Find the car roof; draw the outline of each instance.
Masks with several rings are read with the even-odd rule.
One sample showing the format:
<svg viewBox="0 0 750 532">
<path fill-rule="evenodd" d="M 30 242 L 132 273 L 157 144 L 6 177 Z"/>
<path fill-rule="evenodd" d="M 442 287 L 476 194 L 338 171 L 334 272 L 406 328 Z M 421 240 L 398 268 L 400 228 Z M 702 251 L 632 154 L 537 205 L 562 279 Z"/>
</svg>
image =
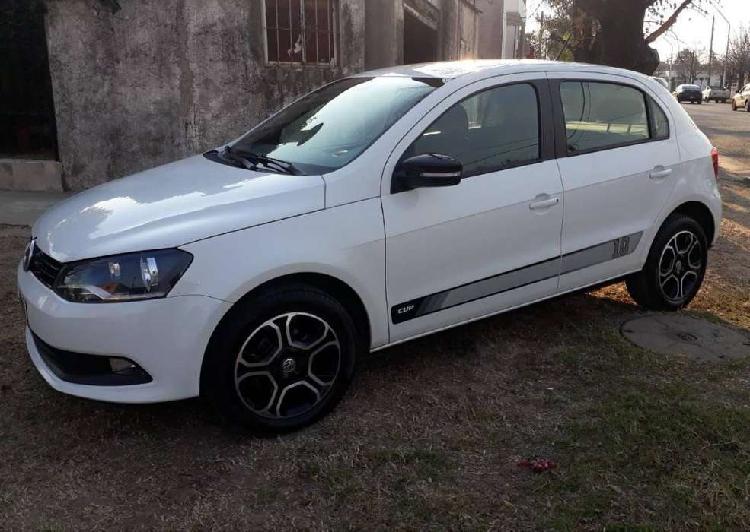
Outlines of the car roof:
<svg viewBox="0 0 750 532">
<path fill-rule="evenodd" d="M 475 78 L 493 77 L 499 75 L 533 71 L 546 72 L 590 72 L 594 73 L 628 75 L 629 77 L 650 78 L 642 74 L 624 69 L 592 64 L 538 60 L 510 60 L 491 59 L 487 60 L 467 60 L 447 62 L 437 62 L 408 65 L 398 65 L 364 72 L 353 75 L 352 77 L 399 77 L 449 79 L 456 79 L 468 76 Z"/>
</svg>

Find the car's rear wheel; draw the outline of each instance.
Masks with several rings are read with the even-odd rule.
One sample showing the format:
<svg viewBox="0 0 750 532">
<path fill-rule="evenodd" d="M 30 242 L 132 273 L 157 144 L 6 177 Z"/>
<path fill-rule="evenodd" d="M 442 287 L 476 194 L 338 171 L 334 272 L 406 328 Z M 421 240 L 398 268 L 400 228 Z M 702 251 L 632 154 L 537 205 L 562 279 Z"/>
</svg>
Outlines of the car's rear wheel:
<svg viewBox="0 0 750 532">
<path fill-rule="evenodd" d="M 244 426 L 256 432 L 273 433 L 292 431 L 312 423 L 332 410 L 341 399 L 351 380 L 360 343 L 354 322 L 344 307 L 330 295 L 312 286 L 297 284 L 280 287 L 240 302 L 225 317 L 213 335 L 206 353 L 201 380 L 201 390 L 222 417 L 232 424 Z"/>
<path fill-rule="evenodd" d="M 746 102 L 745 107 L 746 111 L 750 113 L 750 100 L 749 98 Z"/>
<path fill-rule="evenodd" d="M 629 293 L 640 306 L 653 310 L 666 311 L 676 311 L 688 305 L 699 291 L 703 281 L 707 264 L 707 249 L 708 245 L 704 230 L 693 218 L 677 214 L 669 217 L 665 222 L 653 242 L 644 268 L 639 272 L 628 277 L 626 283 Z"/>
<path fill-rule="evenodd" d="M 737 107 L 736 102 L 733 98 L 731 101 L 731 110 L 733 111 L 737 111 Z"/>
</svg>

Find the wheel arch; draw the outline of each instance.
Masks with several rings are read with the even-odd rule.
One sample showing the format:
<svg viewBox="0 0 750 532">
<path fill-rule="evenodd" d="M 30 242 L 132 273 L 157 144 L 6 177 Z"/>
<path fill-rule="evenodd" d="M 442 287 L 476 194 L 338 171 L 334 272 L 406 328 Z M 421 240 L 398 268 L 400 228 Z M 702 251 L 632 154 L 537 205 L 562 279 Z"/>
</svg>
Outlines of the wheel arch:
<svg viewBox="0 0 750 532">
<path fill-rule="evenodd" d="M 282 274 L 262 282 L 251 289 L 236 301 L 227 311 L 217 325 L 217 329 L 227 315 L 240 304 L 261 294 L 286 285 L 297 284 L 302 284 L 316 288 L 325 292 L 339 301 L 350 314 L 358 331 L 362 336 L 365 348 L 369 350 L 372 336 L 372 322 L 366 306 L 362 298 L 351 285 L 333 275 L 317 272 L 297 272 Z"/>
<path fill-rule="evenodd" d="M 699 201 L 688 201 L 678 206 L 672 210 L 665 220 L 674 214 L 682 214 L 690 217 L 700 224 L 705 233 L 709 246 L 713 243 L 716 230 L 713 214 L 709 207 L 705 204 Z"/>
</svg>

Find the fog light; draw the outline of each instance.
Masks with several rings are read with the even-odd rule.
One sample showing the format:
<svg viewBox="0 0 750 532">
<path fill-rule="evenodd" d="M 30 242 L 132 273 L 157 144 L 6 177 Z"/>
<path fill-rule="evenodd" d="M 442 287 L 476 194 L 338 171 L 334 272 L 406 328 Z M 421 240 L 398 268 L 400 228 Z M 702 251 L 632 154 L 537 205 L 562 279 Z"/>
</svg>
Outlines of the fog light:
<svg viewBox="0 0 750 532">
<path fill-rule="evenodd" d="M 113 373 L 124 375 L 129 375 L 139 370 L 138 366 L 128 359 L 116 357 L 110 357 L 109 360 L 110 367 Z"/>
</svg>

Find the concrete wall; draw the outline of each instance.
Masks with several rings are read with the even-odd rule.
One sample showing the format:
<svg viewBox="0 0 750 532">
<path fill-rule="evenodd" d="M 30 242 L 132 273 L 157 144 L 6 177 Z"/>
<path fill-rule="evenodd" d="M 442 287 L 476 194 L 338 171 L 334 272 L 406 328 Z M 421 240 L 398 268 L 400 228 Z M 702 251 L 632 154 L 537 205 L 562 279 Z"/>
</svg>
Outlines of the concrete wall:
<svg viewBox="0 0 750 532">
<path fill-rule="evenodd" d="M 275 110 L 306 91 L 351 72 L 363 70 L 365 61 L 365 0 L 340 0 L 340 43 L 337 67 L 265 65 L 260 1 L 252 0 L 119 0 L 119 10 L 112 7 L 116 2 L 97 0 L 52 0 L 48 1 L 47 33 L 64 187 L 77 190 L 202 151 L 236 137 Z"/>
<path fill-rule="evenodd" d="M 403 0 L 366 0 L 366 42 L 365 65 L 368 70 L 404 63 L 404 9 Z"/>
<path fill-rule="evenodd" d="M 481 10 L 481 14 L 479 18 L 479 30 L 478 57 L 482 59 L 494 59 L 501 58 L 503 43 L 503 25 L 504 11 L 503 0 L 478 0 L 477 4 L 477 8 Z"/>
<path fill-rule="evenodd" d="M 504 5 L 503 24 L 504 30 L 502 58 L 507 59 L 517 58 L 518 54 L 523 54 L 522 48 L 522 36 L 524 29 L 524 25 L 523 20 L 526 16 L 526 0 L 504 0 Z"/>
</svg>

